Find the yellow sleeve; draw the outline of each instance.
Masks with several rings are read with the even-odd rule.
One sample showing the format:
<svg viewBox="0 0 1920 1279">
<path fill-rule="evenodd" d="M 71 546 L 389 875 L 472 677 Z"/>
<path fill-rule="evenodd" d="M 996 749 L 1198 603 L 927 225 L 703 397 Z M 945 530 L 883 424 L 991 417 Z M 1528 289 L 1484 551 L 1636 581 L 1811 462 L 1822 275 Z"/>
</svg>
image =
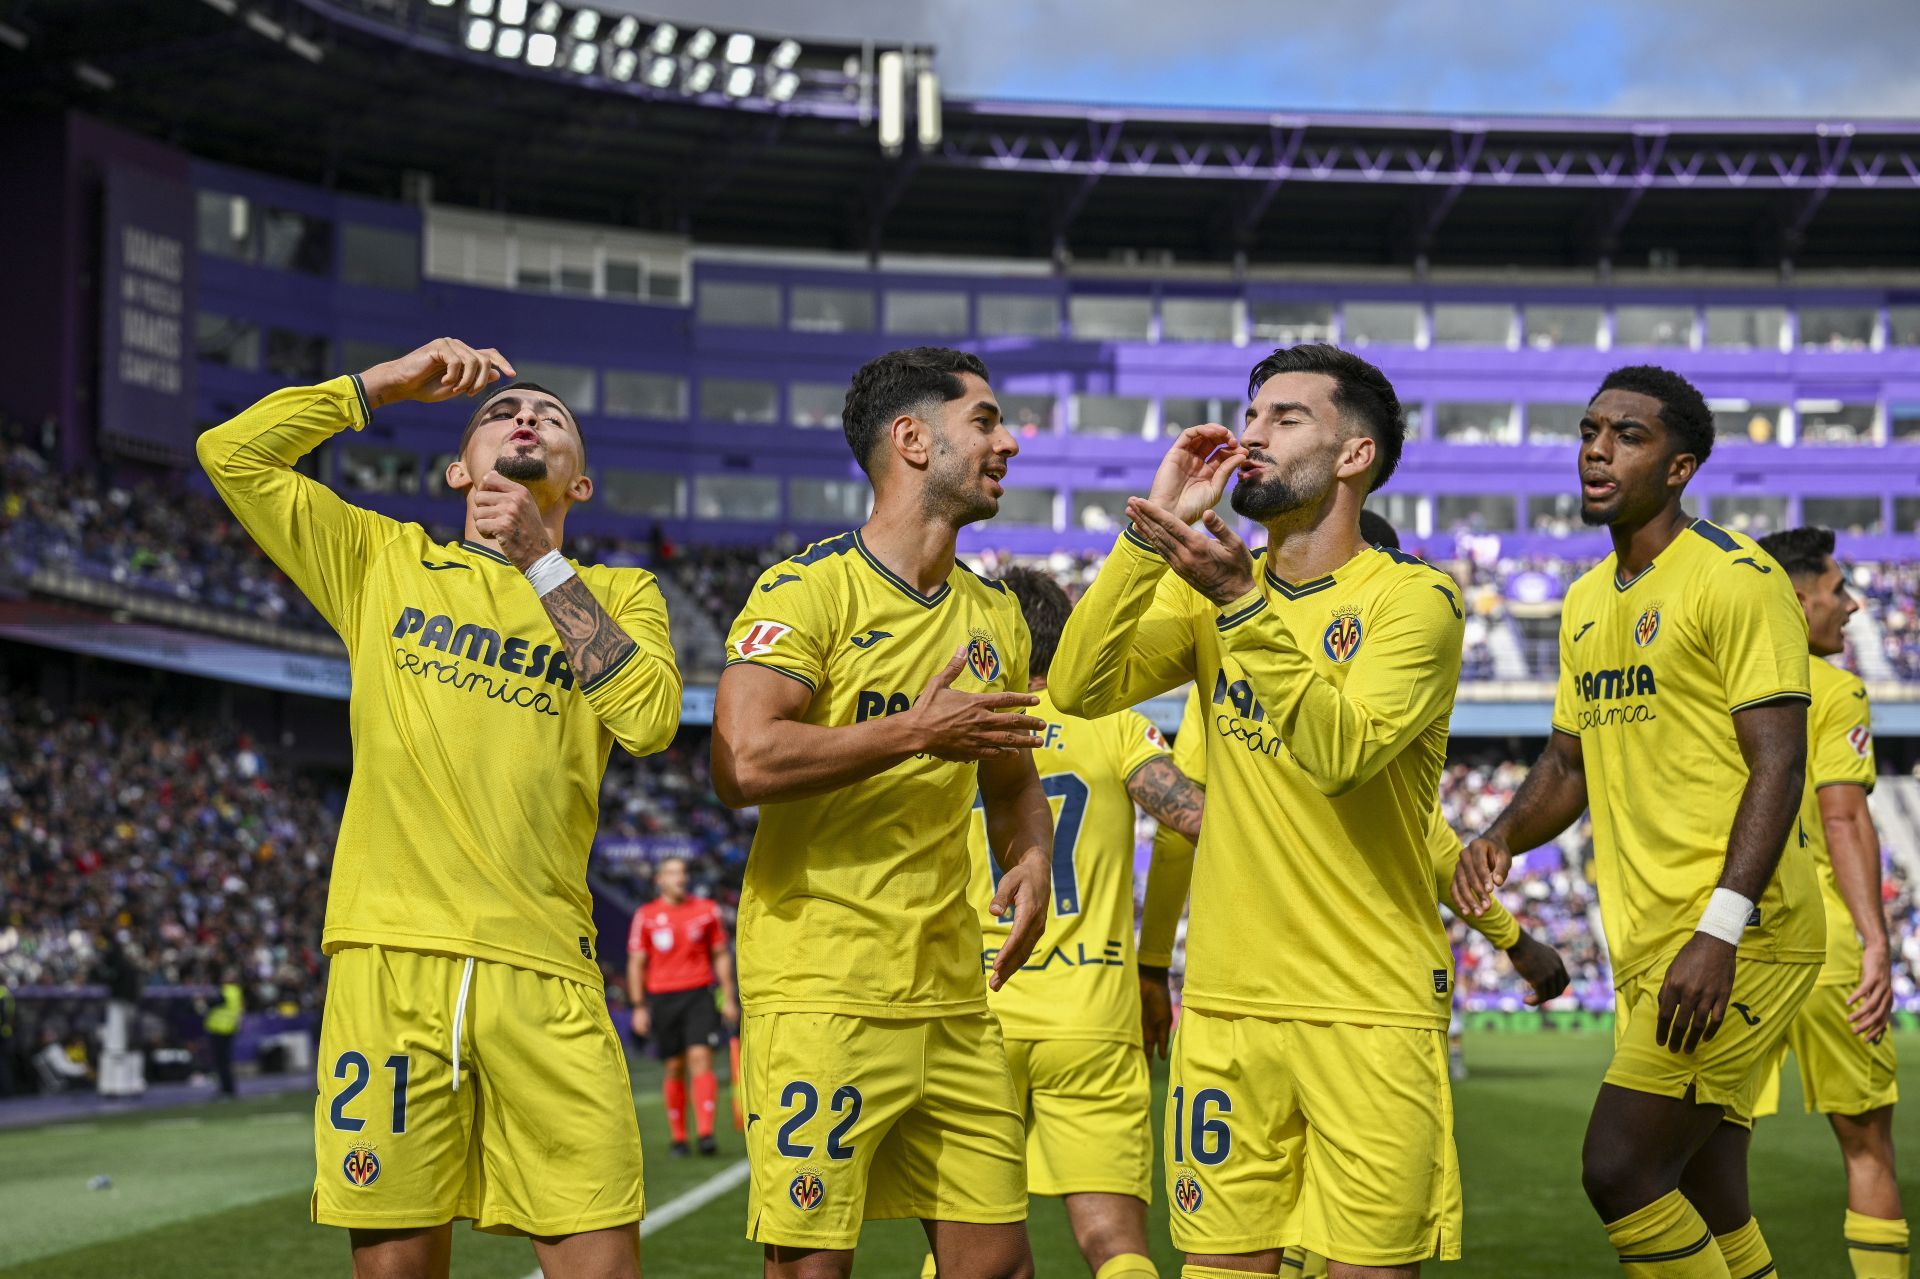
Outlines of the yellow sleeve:
<svg viewBox="0 0 1920 1279">
<path fill-rule="evenodd" d="M 1470 915 L 1461 910 L 1451 897 L 1451 882 L 1463 850 L 1460 842 L 1437 803 L 1431 811 L 1427 832 L 1427 846 L 1434 869 L 1436 896 L 1470 927 L 1483 934 L 1500 950 L 1508 950 L 1520 940 L 1521 932 L 1517 921 L 1496 896 L 1492 897 L 1490 909 L 1479 915 Z"/>
<path fill-rule="evenodd" d="M 1163 968 L 1170 966 L 1180 918 L 1185 910 L 1192 873 L 1195 846 L 1178 832 L 1163 825 L 1157 827 L 1153 840 L 1138 945 L 1138 963 Z"/>
<path fill-rule="evenodd" d="M 1580 736 L 1578 726 L 1577 670 L 1572 656 L 1567 627 L 1574 624 L 1571 612 L 1563 605 L 1558 636 L 1558 676 L 1555 699 L 1551 717 L 1551 728 L 1576 737 Z"/>
<path fill-rule="evenodd" d="M 402 529 L 400 522 L 345 502 L 323 484 L 292 469 L 295 461 L 343 429 L 363 430 L 371 415 L 359 377 L 350 374 L 316 386 L 284 389 L 267 396 L 236 417 L 201 434 L 196 445 L 197 456 L 223 501 L 251 536 L 343 637 L 349 635 L 365 574 L 377 551 Z"/>
<path fill-rule="evenodd" d="M 1855 677 L 1849 676 L 1842 681 L 1836 681 L 1831 696 L 1817 697 L 1810 715 L 1807 776 L 1813 789 L 1838 784 L 1856 784 L 1872 791 L 1876 765 L 1870 725 L 1870 705 L 1864 685 Z"/>
<path fill-rule="evenodd" d="M 664 750 L 678 730 L 681 708 L 682 684 L 669 637 L 669 623 L 664 599 L 651 574 L 635 571 L 621 571 L 600 602 L 637 646 L 620 663 L 601 673 L 593 683 L 579 686 L 584 699 L 626 751 L 637 757 Z"/>
<path fill-rule="evenodd" d="M 817 691 L 833 639 L 828 632 L 828 611 L 821 596 L 825 581 L 817 569 L 810 573 L 789 559 L 766 570 L 749 594 L 747 603 L 735 620 L 726 644 L 726 665 L 745 662 L 768 667 Z"/>
<path fill-rule="evenodd" d="M 1094 719 L 1129 707 L 1194 677 L 1192 621 L 1186 602 L 1192 593 L 1178 577 L 1168 574 L 1166 561 L 1128 529 L 1123 533 L 1066 623 L 1049 674 L 1049 689 L 1055 706 L 1068 713 Z"/>
<path fill-rule="evenodd" d="M 1459 678 L 1464 622 L 1453 594 L 1432 583 L 1409 580 L 1387 597 L 1369 622 L 1343 688 L 1323 678 L 1258 588 L 1220 610 L 1216 622 L 1223 644 L 1245 670 L 1258 698 L 1265 705 L 1292 755 L 1322 793 L 1340 796 L 1368 780 L 1451 705 Z"/>
<path fill-rule="evenodd" d="M 1173 747 L 1173 762 L 1195 784 L 1204 788 L 1206 780 L 1205 717 L 1204 704 L 1197 684 L 1189 692 Z"/>
<path fill-rule="evenodd" d="M 1171 752 L 1166 740 L 1153 723 L 1137 711 L 1127 710 L 1111 717 L 1106 726 L 1114 736 L 1115 757 L 1118 762 L 1120 776 L 1130 779 L 1139 768 L 1154 759 L 1168 756 Z"/>
<path fill-rule="evenodd" d="M 1702 608 L 1707 649 L 1721 676 L 1726 706 L 1734 713 L 1754 704 L 1785 696 L 1810 697 L 1808 633 L 1805 617 L 1784 571 L 1757 572 L 1751 555 L 1705 575 Z"/>
</svg>

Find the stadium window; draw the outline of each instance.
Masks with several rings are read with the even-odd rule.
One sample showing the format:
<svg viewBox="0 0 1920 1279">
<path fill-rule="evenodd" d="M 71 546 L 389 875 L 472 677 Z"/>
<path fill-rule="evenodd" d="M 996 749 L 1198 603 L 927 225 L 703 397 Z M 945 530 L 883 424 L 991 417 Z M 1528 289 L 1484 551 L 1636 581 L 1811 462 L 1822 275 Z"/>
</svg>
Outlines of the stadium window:
<svg viewBox="0 0 1920 1279">
<path fill-rule="evenodd" d="M 429 496 L 437 498 L 449 496 L 453 491 L 447 487 L 445 473 L 449 464 L 458 458 L 451 450 L 433 454 L 424 470 L 422 487 Z M 598 471 L 596 472 L 596 499 L 603 493 Z"/>
<path fill-rule="evenodd" d="M 1783 496 L 1727 495 L 1708 498 L 1709 518 L 1716 524 L 1757 538 L 1788 527 L 1788 499 Z"/>
<path fill-rule="evenodd" d="M 1162 435 L 1169 439 L 1188 427 L 1208 423 L 1226 424 L 1237 433 L 1241 424 L 1243 411 L 1239 400 L 1175 397 L 1169 397 L 1162 400 Z"/>
<path fill-rule="evenodd" d="M 252 203 L 244 197 L 203 190 L 196 193 L 197 248 L 201 252 L 218 258 L 251 263 L 257 259 Z"/>
<path fill-rule="evenodd" d="M 1078 530 L 1096 533 L 1109 533 L 1117 530 L 1127 524 L 1126 501 L 1134 493 L 1128 489 L 1078 489 L 1073 492 L 1069 530 Z"/>
<path fill-rule="evenodd" d="M 1416 495 L 1400 492 L 1379 492 L 1368 495 L 1364 503 L 1365 508 L 1383 517 L 1405 538 L 1420 535 L 1420 504 L 1422 499 Z"/>
<path fill-rule="evenodd" d="M 978 331 L 981 336 L 1055 338 L 1059 336 L 1058 302 L 1054 296 L 1041 294 L 983 294 L 978 297 Z"/>
<path fill-rule="evenodd" d="M 1892 306 L 1888 310 L 1887 346 L 1909 347 L 1920 346 L 1920 306 Z"/>
<path fill-rule="evenodd" d="M 258 326 L 252 322 L 207 312 L 198 312 L 195 323 L 196 357 L 202 362 L 249 371 L 258 370 L 260 363 L 260 336 Z"/>
<path fill-rule="evenodd" d="M 1877 496 L 1843 497 L 1821 497 L 1807 496 L 1802 499 L 1801 524 L 1830 528 L 1843 535 L 1875 535 L 1882 532 L 1883 514 L 1881 499 Z"/>
<path fill-rule="evenodd" d="M 780 479 L 772 476 L 706 474 L 693 477 L 693 514 L 696 519 L 770 522 L 780 519 Z"/>
<path fill-rule="evenodd" d="M 789 326 L 792 330 L 825 333 L 869 333 L 875 329 L 875 298 L 872 290 L 805 286 L 796 286 L 791 289 Z"/>
<path fill-rule="evenodd" d="M 1871 404 L 1847 404 L 1833 400 L 1801 400 L 1795 402 L 1795 413 L 1798 426 L 1796 438 L 1801 445 L 1840 445 L 1871 444 L 1875 442 L 1875 406 Z"/>
<path fill-rule="evenodd" d="M 307 334 L 283 328 L 269 328 L 266 335 L 265 364 L 267 371 L 297 384 L 317 384 L 329 375 L 329 346 L 327 337 Z"/>
<path fill-rule="evenodd" d="M 1143 296 L 1075 295 L 1069 298 L 1069 330 L 1075 339 L 1116 341 L 1146 341 L 1151 333 L 1151 299 Z"/>
<path fill-rule="evenodd" d="M 340 361 L 343 371 L 357 373 L 408 354 L 412 348 L 404 345 L 359 339 L 342 339 L 340 343 Z"/>
<path fill-rule="evenodd" d="M 1920 497 L 1903 496 L 1894 498 L 1894 523 L 1896 532 L 1909 534 L 1920 532 Z"/>
<path fill-rule="evenodd" d="M 1151 402 L 1144 397 L 1091 394 L 1073 396 L 1073 430 L 1074 434 L 1144 438 L 1149 436 Z"/>
<path fill-rule="evenodd" d="M 1614 347 L 1686 348 L 1692 345 L 1694 312 L 1691 307 L 1667 305 L 1622 305 L 1615 308 Z"/>
<path fill-rule="evenodd" d="M 597 472 L 596 499 L 604 502 L 611 511 L 624 515 L 658 518 L 679 518 L 685 514 L 686 481 L 682 476 L 668 473 L 617 468 Z"/>
<path fill-rule="evenodd" d="M 788 386 L 788 423 L 796 427 L 841 429 L 847 390 L 843 383 L 796 382 Z"/>
<path fill-rule="evenodd" d="M 788 518 L 795 523 L 829 524 L 839 526 L 857 525 L 867 518 L 871 504 L 871 486 L 862 481 L 793 478 L 788 483 Z"/>
<path fill-rule="evenodd" d="M 401 290 L 417 289 L 419 277 L 419 239 L 413 233 L 346 222 L 341 227 L 341 278 L 345 284 Z"/>
<path fill-rule="evenodd" d="M 887 334 L 907 334 L 938 337 L 962 337 L 968 332 L 967 295 L 960 292 L 913 290 L 888 290 L 884 296 L 884 327 Z"/>
<path fill-rule="evenodd" d="M 1519 432 L 1513 404 L 1504 402 L 1442 402 L 1434 406 L 1437 439 L 1459 444 L 1511 444 L 1519 442 Z"/>
<path fill-rule="evenodd" d="M 646 281 L 646 295 L 648 301 L 676 304 L 683 304 L 685 300 L 684 277 L 678 272 L 653 270 L 648 273 Z"/>
<path fill-rule="evenodd" d="M 1859 307 L 1800 307 L 1799 312 L 1799 347 L 1804 350 L 1849 351 L 1865 351 L 1870 349 L 1875 325 L 1874 309 Z"/>
<path fill-rule="evenodd" d="M 323 218 L 267 207 L 260 210 L 259 227 L 260 263 L 265 266 L 315 275 L 328 275 L 332 268 L 331 222 Z"/>
<path fill-rule="evenodd" d="M 1517 500 L 1514 496 L 1493 494 L 1473 495 L 1446 494 L 1435 497 L 1434 527 L 1437 533 L 1449 534 L 1458 532 L 1509 531 L 1515 528 L 1517 520 Z"/>
<path fill-rule="evenodd" d="M 520 238 L 516 244 L 516 261 L 514 283 L 516 289 L 531 291 L 552 291 L 556 285 L 556 266 L 558 255 L 558 246 L 552 242 Z"/>
<path fill-rule="evenodd" d="M 1250 335 L 1254 342 L 1282 347 L 1308 343 L 1331 343 L 1333 339 L 1333 308 L 1331 303 L 1254 300 L 1249 302 Z"/>
<path fill-rule="evenodd" d="M 742 282 L 703 281 L 699 287 L 696 317 L 699 323 L 739 327 L 776 328 L 780 326 L 780 298 L 778 285 Z"/>
<path fill-rule="evenodd" d="M 1602 309 L 1597 305 L 1557 304 L 1529 304 L 1523 310 L 1525 344 L 1531 348 L 1544 350 L 1566 347 L 1591 349 L 1597 347 L 1603 319 Z"/>
<path fill-rule="evenodd" d="M 1234 343 L 1237 333 L 1236 302 L 1228 298 L 1189 298 L 1167 297 L 1161 301 L 1161 340 L 1220 343 Z"/>
<path fill-rule="evenodd" d="M 1586 405 L 1577 403 L 1531 402 L 1526 405 L 1526 420 L 1525 437 L 1528 443 L 1553 445 L 1568 444 L 1578 440 L 1578 426 L 1586 411 Z"/>
<path fill-rule="evenodd" d="M 1343 309 L 1342 343 L 1350 347 L 1364 347 L 1372 345 L 1414 346 L 1418 343 L 1420 328 L 1420 308 L 1418 304 L 1398 302 L 1348 302 Z"/>
<path fill-rule="evenodd" d="M 643 274 L 641 265 L 637 262 L 609 258 L 603 265 L 604 292 L 607 296 L 625 299 L 640 299 L 643 295 Z"/>
<path fill-rule="evenodd" d="M 1432 345 L 1464 345 L 1504 348 L 1511 346 L 1513 324 L 1513 308 L 1507 305 L 1438 303 L 1433 308 Z"/>
<path fill-rule="evenodd" d="M 605 395 L 605 413 L 610 416 L 675 421 L 687 418 L 688 383 L 685 377 L 675 374 L 607 369 L 603 375 Z"/>
<path fill-rule="evenodd" d="M 1779 351 L 1782 347 L 1786 325 L 1786 309 L 1782 307 L 1708 306 L 1705 310 L 1705 342 L 1709 348 Z"/>
<path fill-rule="evenodd" d="M 706 421 L 741 424 L 775 424 L 778 419 L 776 386 L 773 382 L 725 377 L 705 377 L 700 380 L 700 397 L 699 416 Z"/>
<path fill-rule="evenodd" d="M 1051 395 L 1003 391 L 997 393 L 1004 421 L 1012 431 L 1024 437 L 1042 433 L 1053 433 L 1056 429 L 1057 398 Z"/>
<path fill-rule="evenodd" d="M 336 476 L 340 486 L 362 492 L 380 494 L 417 494 L 420 486 L 416 456 L 410 451 L 343 444 L 337 453 Z"/>
<path fill-rule="evenodd" d="M 1721 399 L 1709 398 L 1708 405 L 1713 417 L 1716 440 L 1727 443 L 1746 443 L 1759 445 L 1776 444 L 1781 440 L 1781 426 L 1784 406 L 1755 404 L 1741 399 Z"/>
<path fill-rule="evenodd" d="M 521 360 L 516 365 L 520 378 L 547 387 L 575 414 L 589 414 L 596 412 L 595 373 L 592 368 L 539 361 Z"/>
<path fill-rule="evenodd" d="M 1920 442 L 1920 403 L 1889 404 L 1889 435 L 1892 442 L 1907 443 Z"/>
<path fill-rule="evenodd" d="M 1000 500 L 996 524 L 1053 528 L 1055 523 L 1056 490 L 1046 488 L 1014 487 L 1006 490 Z"/>
<path fill-rule="evenodd" d="M 1557 536 L 1569 536 L 1584 527 L 1581 517 L 1582 500 L 1578 494 L 1558 493 L 1547 495 L 1532 495 L 1527 498 L 1528 521 L 1532 531 Z"/>
<path fill-rule="evenodd" d="M 574 264 L 562 263 L 556 278 L 556 288 L 562 292 L 592 296 L 595 292 L 594 271 L 589 267 L 584 267 Z"/>
</svg>

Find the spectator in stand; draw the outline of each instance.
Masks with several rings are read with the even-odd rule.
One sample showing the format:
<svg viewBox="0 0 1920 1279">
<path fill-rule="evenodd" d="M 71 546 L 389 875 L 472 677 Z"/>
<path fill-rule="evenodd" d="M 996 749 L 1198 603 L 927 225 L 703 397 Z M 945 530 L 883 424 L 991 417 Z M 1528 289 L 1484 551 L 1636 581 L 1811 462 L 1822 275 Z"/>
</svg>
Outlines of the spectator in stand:
<svg viewBox="0 0 1920 1279">
<path fill-rule="evenodd" d="M 219 1082 L 219 1095 L 227 1100 L 238 1096 L 233 1067 L 233 1042 L 238 1032 L 244 1009 L 244 998 L 238 968 L 228 966 L 221 974 L 219 1003 L 205 1010 L 203 1026 L 207 1034 Z"/>
</svg>

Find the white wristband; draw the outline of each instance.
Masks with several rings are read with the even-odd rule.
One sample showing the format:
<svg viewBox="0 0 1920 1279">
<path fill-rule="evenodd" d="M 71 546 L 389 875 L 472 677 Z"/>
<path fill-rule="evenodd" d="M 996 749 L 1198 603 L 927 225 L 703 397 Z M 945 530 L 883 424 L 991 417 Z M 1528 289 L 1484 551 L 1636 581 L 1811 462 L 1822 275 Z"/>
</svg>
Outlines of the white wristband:
<svg viewBox="0 0 1920 1279">
<path fill-rule="evenodd" d="M 525 570 L 525 575 L 534 587 L 538 596 L 543 597 L 577 575 L 576 571 L 557 549 L 548 552 Z"/>
<path fill-rule="evenodd" d="M 1695 929 L 1733 945 L 1738 945 L 1753 913 L 1754 902 L 1732 890 L 1717 886 Z"/>
</svg>

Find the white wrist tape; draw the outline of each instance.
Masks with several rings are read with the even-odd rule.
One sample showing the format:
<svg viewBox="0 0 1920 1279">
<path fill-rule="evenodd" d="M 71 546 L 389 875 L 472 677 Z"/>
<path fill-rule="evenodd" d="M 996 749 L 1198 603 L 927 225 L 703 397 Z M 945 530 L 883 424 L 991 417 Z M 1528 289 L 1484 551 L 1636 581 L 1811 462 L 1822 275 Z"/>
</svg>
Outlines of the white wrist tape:
<svg viewBox="0 0 1920 1279">
<path fill-rule="evenodd" d="M 525 570 L 525 575 L 534 587 L 538 596 L 542 597 L 576 576 L 576 571 L 556 549 L 547 553 Z"/>
<path fill-rule="evenodd" d="M 1714 891 L 1696 929 L 1733 945 L 1738 945 L 1752 915 L 1754 902 L 1730 889 L 1718 887 Z"/>
</svg>

